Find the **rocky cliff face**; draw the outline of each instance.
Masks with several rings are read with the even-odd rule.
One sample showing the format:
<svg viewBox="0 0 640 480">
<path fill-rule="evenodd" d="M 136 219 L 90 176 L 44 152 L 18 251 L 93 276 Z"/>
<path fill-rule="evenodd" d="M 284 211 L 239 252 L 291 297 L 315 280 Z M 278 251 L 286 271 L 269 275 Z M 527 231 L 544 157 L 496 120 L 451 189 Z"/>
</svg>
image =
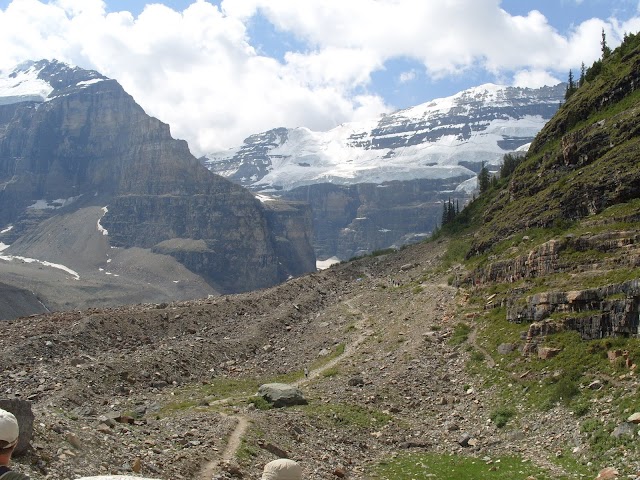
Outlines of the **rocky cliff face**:
<svg viewBox="0 0 640 480">
<path fill-rule="evenodd" d="M 236 292 L 273 285 L 293 274 L 308 271 L 315 260 L 312 255 L 294 264 L 281 256 L 281 244 L 290 232 L 285 229 L 271 230 L 278 213 L 266 208 L 248 191 L 208 171 L 190 153 L 186 142 L 171 138 L 168 125 L 148 116 L 117 83 L 98 74 L 56 62 L 42 61 L 23 65 L 9 75 L 3 85 L 15 84 L 17 88 L 0 90 L 0 230 L 6 230 L 0 241 L 9 244 L 36 227 L 46 218 L 89 205 L 106 207 L 99 224 L 113 245 L 119 247 L 141 247 L 172 256 L 206 279 L 220 292 Z M 308 229 L 305 212 L 295 209 L 287 215 L 291 231 Z M 23 251 L 7 250 L 13 254 L 27 254 L 28 246 L 22 245 Z M 299 244 L 305 236 L 296 231 L 295 243 Z"/>
<path fill-rule="evenodd" d="M 563 85 L 536 90 L 484 85 L 458 94 L 364 122 L 341 125 L 328 132 L 315 132 L 302 128 L 292 129 L 278 128 L 248 137 L 242 145 L 228 151 L 211 153 L 200 160 L 212 171 L 249 188 L 285 198 L 309 199 L 312 205 L 316 235 L 314 244 L 319 258 L 338 257 L 345 260 L 353 255 L 407 242 L 411 238 L 421 238 L 429 233 L 440 220 L 442 208 L 433 204 L 452 197 L 464 205 L 475 187 L 475 178 L 483 162 L 497 166 L 504 155 L 528 144 L 557 109 L 564 92 Z M 384 188 L 384 196 L 370 192 L 377 186 Z"/>
<path fill-rule="evenodd" d="M 361 184 L 349 186 L 324 183 L 297 188 L 281 194 L 283 198 L 298 200 L 309 203 L 313 212 L 314 230 L 314 245 L 316 253 L 319 258 L 337 257 L 341 259 L 347 259 L 391 246 L 397 247 L 426 238 L 441 220 L 443 201 L 450 199 L 463 205 L 468 196 L 462 191 L 455 192 L 455 188 L 464 177 L 451 179 L 437 180 L 422 179 L 411 181 L 386 182 L 382 184 Z"/>
<path fill-rule="evenodd" d="M 635 337 L 639 335 L 639 317 L 640 303 L 638 272 L 640 265 L 640 169 L 636 154 L 640 145 L 639 97 L 640 73 L 640 35 L 627 35 L 622 45 L 606 58 L 598 61 L 586 73 L 587 82 L 581 85 L 537 136 L 522 163 L 509 178 L 503 180 L 503 188 L 492 189 L 482 200 L 484 207 L 471 214 L 476 224 L 467 258 L 475 258 L 474 270 L 467 280 L 479 290 L 486 288 L 494 291 L 486 307 L 503 307 L 510 322 L 531 323 L 524 352 L 532 353 L 550 335 L 565 330 L 576 330 L 585 341 L 613 336 Z"/>
</svg>

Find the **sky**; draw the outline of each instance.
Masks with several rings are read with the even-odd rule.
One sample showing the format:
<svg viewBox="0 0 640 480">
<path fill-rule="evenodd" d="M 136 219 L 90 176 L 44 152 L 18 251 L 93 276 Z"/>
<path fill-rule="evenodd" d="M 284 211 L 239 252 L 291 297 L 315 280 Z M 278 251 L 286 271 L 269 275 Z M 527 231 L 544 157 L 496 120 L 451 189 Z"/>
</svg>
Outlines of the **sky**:
<svg viewBox="0 0 640 480">
<path fill-rule="evenodd" d="M 196 156 L 241 144 L 247 136 L 277 127 L 305 127 L 315 130 L 327 130 L 342 123 L 363 120 L 453 94 L 484 82 L 535 88 L 566 80 L 570 69 L 578 73 L 582 61 L 588 66 L 600 56 L 601 31 L 605 30 L 608 46 L 616 47 L 626 32 L 640 32 L 640 0 L 171 0 L 160 1 L 128 0 L 0 0 L 0 71 L 9 71 L 22 60 L 56 59 L 97 71 L 118 81 L 148 113 L 171 125 L 172 136 L 186 140 Z"/>
</svg>

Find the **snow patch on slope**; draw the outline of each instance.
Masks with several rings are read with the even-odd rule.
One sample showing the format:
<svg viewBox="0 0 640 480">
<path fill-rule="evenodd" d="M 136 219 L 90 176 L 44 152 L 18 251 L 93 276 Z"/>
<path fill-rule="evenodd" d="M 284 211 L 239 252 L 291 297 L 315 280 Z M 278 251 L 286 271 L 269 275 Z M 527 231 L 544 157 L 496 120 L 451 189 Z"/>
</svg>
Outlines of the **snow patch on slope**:
<svg viewBox="0 0 640 480">
<path fill-rule="evenodd" d="M 45 101 L 54 89 L 49 83 L 39 78 L 38 75 L 43 67 L 39 69 L 33 64 L 24 70 L 18 69 L 12 73 L 8 74 L 4 72 L 0 72 L 0 105 L 6 105 L 28 101 L 41 102 Z"/>
<path fill-rule="evenodd" d="M 6 255 L 7 256 L 0 255 L 0 260 L 6 261 L 10 262 L 15 260 L 24 262 L 25 263 L 35 263 L 40 264 L 44 266 L 62 270 L 67 273 L 73 276 L 75 280 L 80 280 L 79 274 L 73 270 L 63 265 L 45 261 L 20 256 L 16 256 Z"/>
<path fill-rule="evenodd" d="M 40 210 L 57 209 L 62 208 L 74 202 L 81 197 L 79 196 L 63 199 L 50 200 L 42 199 L 38 200 L 33 204 L 27 207 L 27 209 Z"/>
<path fill-rule="evenodd" d="M 108 208 L 106 206 L 102 208 L 103 215 L 97 220 L 97 230 L 105 236 L 108 236 L 108 230 L 103 227 L 100 222 L 103 216 L 108 212 Z"/>
</svg>

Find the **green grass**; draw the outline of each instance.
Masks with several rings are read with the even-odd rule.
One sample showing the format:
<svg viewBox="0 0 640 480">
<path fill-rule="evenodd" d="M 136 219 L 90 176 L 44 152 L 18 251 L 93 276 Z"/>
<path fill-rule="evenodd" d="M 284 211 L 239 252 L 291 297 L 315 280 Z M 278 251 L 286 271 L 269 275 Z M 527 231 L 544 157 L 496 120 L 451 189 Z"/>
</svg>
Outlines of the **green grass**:
<svg viewBox="0 0 640 480">
<path fill-rule="evenodd" d="M 260 396 L 253 396 L 248 399 L 249 403 L 253 404 L 258 410 L 269 410 L 273 408 L 272 404 L 270 403 L 264 398 Z"/>
<path fill-rule="evenodd" d="M 339 372 L 338 368 L 334 367 L 332 367 L 322 372 L 322 376 L 326 378 L 336 376 L 340 373 Z"/>
<path fill-rule="evenodd" d="M 582 422 L 580 428 L 582 433 L 586 434 L 589 444 L 591 450 L 595 456 L 606 462 L 617 457 L 621 451 L 625 450 L 629 452 L 633 452 L 630 458 L 636 458 L 640 449 L 637 444 L 637 436 L 625 436 L 618 438 L 612 437 L 611 434 L 616 425 L 612 424 L 606 424 L 598 419 L 588 419 Z"/>
<path fill-rule="evenodd" d="M 500 407 L 495 409 L 491 412 L 490 417 L 491 421 L 499 428 L 506 426 L 510 419 L 515 416 L 515 412 L 512 408 L 506 407 Z"/>
<path fill-rule="evenodd" d="M 255 459 L 259 454 L 258 448 L 256 446 L 249 444 L 245 439 L 241 439 L 241 444 L 236 454 L 236 460 L 242 463 L 246 464 L 253 463 Z"/>
<path fill-rule="evenodd" d="M 197 407 L 203 407 L 213 401 L 232 397 L 245 398 L 255 393 L 261 383 L 266 383 L 253 378 L 240 378 L 236 379 L 222 378 L 215 378 L 210 383 L 203 385 L 201 384 L 189 385 L 178 388 L 173 391 L 172 400 L 164 405 L 160 411 L 160 415 L 168 415 L 173 412 L 177 411 L 186 410 Z"/>
<path fill-rule="evenodd" d="M 453 334 L 449 339 L 448 343 L 451 345 L 459 345 L 467 341 L 468 338 L 471 331 L 471 327 L 466 323 L 460 322 L 454 328 Z"/>
<path fill-rule="evenodd" d="M 312 362 L 309 369 L 314 370 L 320 368 L 324 365 L 336 358 L 343 355 L 346 347 L 344 343 L 340 343 L 334 347 L 332 351 L 328 355 L 319 358 Z"/>
<path fill-rule="evenodd" d="M 414 455 L 405 455 L 383 462 L 372 468 L 370 472 L 371 478 L 381 480 L 392 480 L 405 479 L 420 480 L 425 479 L 444 480 L 523 480 L 530 476 L 534 476 L 537 480 L 550 479 L 561 479 L 580 478 L 576 476 L 556 476 L 517 457 L 511 456 L 501 457 L 488 461 L 472 457 L 431 454 L 416 454 Z"/>
<path fill-rule="evenodd" d="M 355 404 L 339 403 L 333 403 L 331 404 L 317 404 L 305 406 L 301 408 L 307 416 L 315 418 L 332 426 L 359 428 L 381 428 L 391 420 L 391 416 L 380 411 L 366 408 Z"/>
</svg>

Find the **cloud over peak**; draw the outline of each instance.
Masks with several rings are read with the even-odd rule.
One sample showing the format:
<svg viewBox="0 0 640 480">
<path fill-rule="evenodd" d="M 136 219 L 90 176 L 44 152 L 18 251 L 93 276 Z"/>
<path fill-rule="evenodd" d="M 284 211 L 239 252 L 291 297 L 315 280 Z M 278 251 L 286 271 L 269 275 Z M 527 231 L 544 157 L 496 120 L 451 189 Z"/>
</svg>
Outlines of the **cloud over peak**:
<svg viewBox="0 0 640 480">
<path fill-rule="evenodd" d="M 196 155 L 238 144 L 249 134 L 279 126 L 327 129 L 344 122 L 384 113 L 393 107 L 371 78 L 394 59 L 407 58 L 422 68 L 387 72 L 396 88 L 426 75 L 435 79 L 477 70 L 520 86 L 537 86 L 558 80 L 558 74 L 598 58 L 601 28 L 605 28 L 613 47 L 625 31 L 640 30 L 640 19 L 592 19 L 576 25 L 566 33 L 557 32 L 539 10 L 518 16 L 502 10 L 500 0 L 464 0 L 436 2 L 404 0 L 223 0 L 219 6 L 203 0 L 194 1 L 181 12 L 160 4 L 148 4 L 137 17 L 128 12 L 109 12 L 103 0 L 59 0 L 49 3 L 37 0 L 13 0 L 0 16 L 0 69 L 6 69 L 26 59 L 53 58 L 96 70 L 118 80 L 148 112 L 171 125 L 173 136 L 186 139 Z M 272 26 L 276 37 L 259 46 L 250 33 L 251 22 L 259 17 Z M 279 34 L 292 36 L 298 43 L 282 55 L 271 54 Z"/>
</svg>

